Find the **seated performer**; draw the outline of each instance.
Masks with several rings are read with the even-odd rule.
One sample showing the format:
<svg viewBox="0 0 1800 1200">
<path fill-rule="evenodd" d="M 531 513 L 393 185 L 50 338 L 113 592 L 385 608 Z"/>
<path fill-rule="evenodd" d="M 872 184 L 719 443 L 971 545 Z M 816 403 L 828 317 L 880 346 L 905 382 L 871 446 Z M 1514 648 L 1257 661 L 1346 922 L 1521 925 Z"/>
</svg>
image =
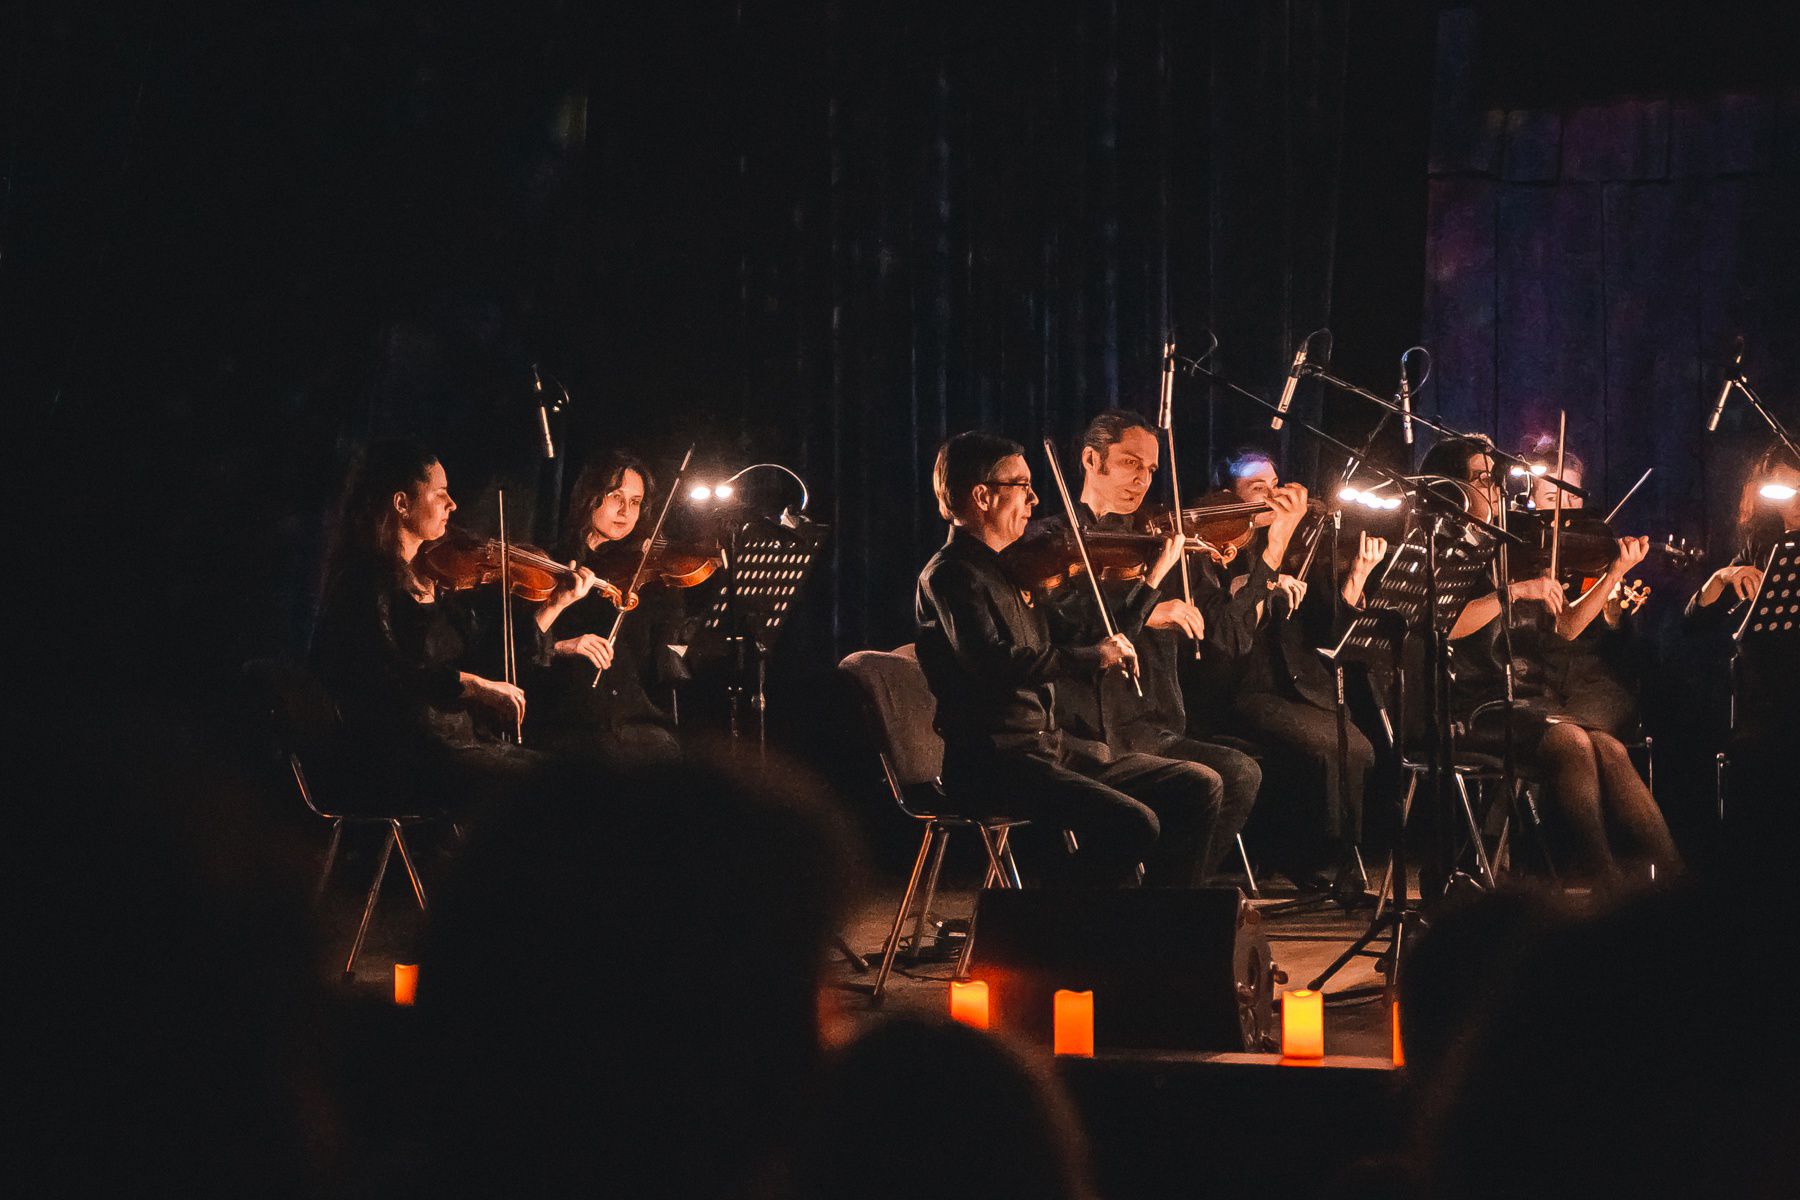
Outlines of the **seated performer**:
<svg viewBox="0 0 1800 1200">
<path fill-rule="evenodd" d="M 627 613 L 616 642 L 608 640 L 620 612 L 604 589 L 596 588 L 568 605 L 555 619 L 547 655 L 538 659 L 525 675 L 533 709 L 527 725 L 528 745 L 618 763 L 671 762 L 682 753 L 670 717 L 650 699 L 648 687 L 672 683 L 669 644 L 682 619 L 681 593 L 663 586 L 641 589 L 638 606 Z M 612 452 L 589 463 L 578 477 L 570 495 L 563 557 L 590 568 L 598 565 L 601 550 L 632 535 L 654 481 L 642 462 L 626 452 Z M 607 580 L 622 590 L 629 578 Z"/>
<path fill-rule="evenodd" d="M 498 645 L 497 619 L 485 619 L 469 595 L 442 591 L 415 567 L 422 547 L 444 536 L 454 505 L 444 468 L 435 456 L 408 442 L 379 442 L 369 446 L 350 475 L 333 534 L 313 651 L 316 669 L 338 703 L 355 768 L 371 773 L 378 789 L 411 791 L 423 804 L 460 806 L 513 795 L 543 763 L 542 756 L 500 741 L 498 735 L 515 731 L 527 713 L 521 688 L 489 677 L 482 652 Z M 569 585 L 539 607 L 526 624 L 537 634 L 594 584 L 592 573 L 577 571 Z M 497 612 L 502 599 L 491 589 L 481 589 L 478 600 Z"/>
<path fill-rule="evenodd" d="M 1138 651 L 1142 697 L 1122 672 L 1103 672 L 1090 681 L 1069 681 L 1054 690 L 1057 725 L 1077 737 L 1106 743 L 1115 754 L 1137 751 L 1200 764 L 1209 790 L 1207 807 L 1221 813 L 1201 860 L 1202 873 L 1216 869 L 1254 805 L 1263 774 L 1255 759 L 1239 750 L 1190 737 L 1179 675 L 1180 658 L 1210 634 L 1205 611 L 1220 612 L 1230 601 L 1211 571 L 1189 564 L 1195 603 L 1187 603 L 1173 573 L 1175 557 L 1165 552 L 1136 579 L 1106 579 L 1102 584 L 1113 620 Z M 1140 414 L 1113 409 L 1094 418 L 1083 435 L 1081 454 L 1083 477 L 1077 515 L 1085 529 L 1131 532 L 1142 527 L 1137 517 L 1159 462 L 1159 444 L 1154 426 Z M 1091 588 L 1082 581 L 1071 581 L 1036 597 L 1048 610 L 1052 640 L 1060 644 L 1089 644 L 1105 636 Z M 1058 513 L 1036 523 L 1025 538 L 1064 538 L 1067 520 Z M 1215 627 L 1228 628 L 1231 621 L 1222 615 Z"/>
<path fill-rule="evenodd" d="M 1332 643 L 1349 611 L 1361 607 L 1365 582 L 1386 553 L 1386 540 L 1363 533 L 1334 605 L 1321 586 L 1308 604 L 1309 581 L 1279 573 L 1265 601 L 1258 604 L 1255 636 L 1237 668 L 1234 708 L 1238 724 L 1270 750 L 1264 764 L 1282 786 L 1270 788 L 1270 796 L 1282 799 L 1287 873 L 1304 879 L 1333 859 L 1338 867 L 1337 889 L 1347 897 L 1362 892 L 1354 852 L 1361 837 L 1366 776 L 1374 764 L 1374 751 L 1367 737 L 1348 719 L 1339 731 L 1336 678 L 1316 650 Z M 1306 508 L 1306 491 L 1297 484 L 1282 485 L 1267 453 L 1246 447 L 1226 457 L 1218 479 L 1241 499 L 1279 506 L 1248 548 L 1255 556 L 1279 563 Z M 1328 562 L 1315 556 L 1315 574 L 1328 574 Z"/>
<path fill-rule="evenodd" d="M 1597 607 L 1577 579 L 1567 584 L 1565 600 L 1575 614 L 1573 635 L 1541 644 L 1552 682 L 1570 710 L 1584 722 L 1622 739 L 1634 739 L 1640 734 L 1637 689 L 1628 681 L 1637 678 L 1636 659 L 1640 651 L 1628 609 L 1625 575 L 1648 545 L 1648 538 L 1628 538 L 1617 578 L 1610 574 L 1591 586 L 1600 599 Z M 1558 488 L 1542 475 L 1531 474 L 1525 497 L 1534 513 L 1550 513 L 1556 509 Z M 1558 457 L 1555 435 L 1543 434 L 1526 439 L 1519 456 L 1553 471 Z M 1561 479 L 1582 488 L 1586 466 L 1577 452 L 1563 450 Z M 1564 491 L 1560 503 L 1564 511 L 1583 509 L 1583 497 Z"/>
<path fill-rule="evenodd" d="M 1568 827 L 1581 868 L 1598 883 L 1614 882 L 1623 874 L 1609 826 L 1632 856 L 1665 869 L 1680 867 L 1680 859 L 1659 807 L 1617 737 L 1573 711 L 1544 666 L 1545 645 L 1555 654 L 1557 640 L 1577 636 L 1598 611 L 1606 589 L 1644 556 L 1642 540 L 1623 540 L 1605 578 L 1580 605 L 1567 605 L 1561 584 L 1547 575 L 1506 584 L 1514 615 L 1510 631 L 1501 629 L 1498 588 L 1467 603 L 1450 632 L 1451 706 L 1467 732 L 1458 742 L 1461 747 L 1495 753 L 1503 749 L 1507 646 L 1511 642 L 1514 698 L 1511 736 L 1517 759 L 1544 782 L 1553 807 Z M 1422 462 L 1423 471 L 1470 484 L 1474 515 L 1489 520 L 1501 504 L 1488 443 L 1479 439 L 1448 439 L 1435 445 Z"/>
<path fill-rule="evenodd" d="M 1800 680 L 1799 633 L 1750 645 L 1735 659 L 1733 713 L 1726 802 L 1726 825 L 1741 857 L 1762 858 L 1790 855 L 1800 812 L 1787 798 L 1794 790 L 1794 736 L 1796 725 L 1796 680 Z M 1778 442 L 1753 463 L 1743 485 L 1738 508 L 1737 548 L 1731 563 L 1716 569 L 1688 601 L 1685 616 L 1690 630 L 1719 639 L 1721 658 L 1729 653 L 1723 642 L 1741 623 L 1763 583 L 1763 571 L 1778 540 L 1800 529 L 1800 460 Z"/>
<path fill-rule="evenodd" d="M 1146 884 L 1183 887 L 1195 882 L 1200 854 L 1219 815 L 1204 808 L 1210 792 L 1202 767 L 1141 753 L 1114 754 L 1106 745 L 1069 736 L 1054 725 L 1052 680 L 1086 681 L 1105 669 L 1136 669 L 1137 656 L 1131 641 L 1120 633 L 1088 646 L 1056 646 L 1050 642 L 1045 614 L 1004 570 L 999 553 L 1023 535 L 1036 499 L 1021 446 L 997 436 L 971 431 L 951 438 L 938 450 L 933 480 L 941 514 L 951 523 L 949 538 L 920 574 L 916 597 L 918 658 L 937 700 L 936 726 L 946 742 L 942 777 L 954 796 L 982 811 L 1028 818 L 1073 831 L 1079 846 L 1060 876 L 1065 883 L 1103 886 L 1130 884 L 1143 862 Z"/>
</svg>

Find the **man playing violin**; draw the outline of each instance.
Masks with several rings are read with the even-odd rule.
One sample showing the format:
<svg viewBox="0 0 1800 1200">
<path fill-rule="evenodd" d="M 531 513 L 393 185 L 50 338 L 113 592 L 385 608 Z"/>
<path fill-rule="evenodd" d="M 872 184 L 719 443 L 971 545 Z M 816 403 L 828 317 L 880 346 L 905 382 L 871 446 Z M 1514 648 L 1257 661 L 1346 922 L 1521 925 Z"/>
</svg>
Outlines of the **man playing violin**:
<svg viewBox="0 0 1800 1200">
<path fill-rule="evenodd" d="M 936 725 L 945 742 L 943 780 L 954 796 L 981 812 L 1021 816 L 1074 832 L 1079 847 L 1056 874 L 1064 884 L 1108 886 L 1130 884 L 1142 862 L 1147 885 L 1186 886 L 1194 882 L 1200 855 L 1210 835 L 1207 772 L 1196 764 L 1112 749 L 1058 728 L 1054 714 L 1056 682 L 1086 684 L 1103 671 L 1137 669 L 1137 649 L 1123 633 L 1086 645 L 1053 644 L 1045 613 L 1005 570 L 1000 553 L 1022 536 L 1037 500 L 1021 446 L 994 435 L 969 431 L 947 440 L 937 454 L 932 478 L 941 514 L 950 524 L 949 537 L 919 576 L 916 597 L 918 658 L 937 701 Z M 1169 555 L 1182 552 L 1177 539 Z"/>
<path fill-rule="evenodd" d="M 670 716 L 649 697 L 651 688 L 666 689 L 686 675 L 671 646 L 683 619 L 680 593 L 669 588 L 644 588 L 621 626 L 616 643 L 609 636 L 619 615 L 616 592 L 598 586 L 557 615 L 547 654 L 540 654 L 526 676 L 533 714 L 527 730 L 531 745 L 612 762 L 637 764 L 676 761 L 682 754 Z M 643 461 L 628 452 L 615 451 L 596 456 L 583 469 L 572 488 L 565 524 L 564 556 L 586 568 L 601 566 L 603 552 L 633 534 L 654 481 Z M 608 580 L 615 590 L 629 586 L 629 579 Z"/>
<path fill-rule="evenodd" d="M 1361 896 L 1362 884 L 1353 853 L 1361 836 L 1365 779 L 1375 760 L 1371 741 L 1352 723 L 1338 720 L 1337 681 L 1318 653 L 1362 601 L 1365 584 L 1388 550 L 1385 539 L 1362 532 L 1334 605 L 1321 589 L 1308 604 L 1309 581 L 1281 571 L 1282 560 L 1297 549 L 1295 534 L 1309 509 L 1305 487 L 1281 482 L 1268 454 L 1243 447 L 1222 462 L 1218 481 L 1241 500 L 1269 503 L 1266 530 L 1251 546 L 1265 570 L 1242 576 L 1245 592 L 1252 592 L 1261 576 L 1266 595 L 1256 599 L 1254 635 L 1236 667 L 1232 708 L 1238 727 L 1270 750 L 1266 762 L 1279 764 L 1281 811 L 1268 814 L 1280 826 L 1277 852 L 1285 873 L 1303 882 L 1317 882 L 1316 866 L 1336 860 L 1339 869 L 1335 889 L 1346 902 Z"/>
<path fill-rule="evenodd" d="M 1254 758 L 1240 750 L 1190 737 L 1179 677 L 1180 658 L 1208 638 L 1207 611 L 1215 613 L 1214 628 L 1231 629 L 1230 598 L 1220 587 L 1210 561 L 1189 563 L 1194 602 L 1186 601 L 1177 580 L 1178 557 L 1169 538 L 1156 557 L 1132 577 L 1103 579 L 1101 586 L 1118 629 L 1137 647 L 1142 696 L 1123 673 L 1106 672 L 1085 683 L 1072 681 L 1056 689 L 1056 720 L 1070 734 L 1107 744 L 1114 752 L 1142 752 L 1199 764 L 1208 788 L 1205 810 L 1211 815 L 1211 838 L 1201 857 L 1202 873 L 1214 869 L 1239 832 L 1256 799 L 1263 775 Z M 1083 475 L 1077 514 L 1084 530 L 1129 532 L 1140 528 L 1139 515 L 1159 463 L 1160 449 L 1155 428 L 1141 414 L 1112 409 L 1095 417 L 1082 435 L 1080 457 Z M 1047 606 L 1053 641 L 1080 645 L 1097 640 L 1105 631 L 1090 587 L 1069 584 L 1040 593 L 1038 602 Z M 1066 519 L 1058 513 L 1038 522 L 1028 537 L 1066 537 Z"/>
</svg>

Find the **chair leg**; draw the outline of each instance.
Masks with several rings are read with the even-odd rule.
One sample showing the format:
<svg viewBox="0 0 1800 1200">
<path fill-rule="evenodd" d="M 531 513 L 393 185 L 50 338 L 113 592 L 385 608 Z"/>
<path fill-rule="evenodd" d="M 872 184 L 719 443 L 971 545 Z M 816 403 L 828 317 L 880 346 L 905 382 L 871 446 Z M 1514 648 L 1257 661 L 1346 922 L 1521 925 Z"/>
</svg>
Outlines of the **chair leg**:
<svg viewBox="0 0 1800 1200">
<path fill-rule="evenodd" d="M 423 885 L 408 847 L 404 839 L 402 828 L 398 820 L 390 820 L 394 840 L 399 850 L 418 904 L 421 912 L 427 911 L 427 902 Z"/>
<path fill-rule="evenodd" d="M 379 896 L 394 844 L 394 834 L 391 827 L 384 838 L 374 878 L 366 899 L 364 910 L 343 972 L 346 978 L 353 976 L 354 965 L 364 942 Z"/>
<path fill-rule="evenodd" d="M 1240 832 L 1235 838 L 1236 846 L 1244 872 L 1248 893 L 1251 898 L 1261 898 L 1259 889 L 1243 837 Z"/>
<path fill-rule="evenodd" d="M 1475 818 L 1466 776 L 1459 771 L 1452 771 L 1466 823 L 1473 845 L 1478 870 L 1485 886 L 1491 890 L 1494 885 L 1494 877 L 1487 855 L 1480 825 Z"/>
<path fill-rule="evenodd" d="M 1009 840 L 1010 827 L 1000 829 L 998 844 L 998 855 L 1004 867 L 1004 886 L 1008 886 L 1015 890 L 1020 890 L 1024 887 Z"/>
<path fill-rule="evenodd" d="M 990 869 L 988 879 L 990 883 L 984 883 L 984 887 L 989 886 L 993 880 L 1001 880 L 1005 887 L 1009 879 L 1000 856 L 1000 851 L 1004 846 L 1007 831 L 1003 829 L 996 833 L 984 825 L 977 825 L 984 850 L 988 858 Z"/>
<path fill-rule="evenodd" d="M 908 952 L 909 961 L 916 962 L 920 952 L 926 923 L 936 894 L 949 833 L 948 827 L 940 826 L 934 832 L 933 846 L 921 901 L 918 908 Z"/>
<path fill-rule="evenodd" d="M 924 869 L 938 823 L 934 820 L 927 823 L 907 886 L 903 894 L 883 949 L 880 963 L 872 994 L 872 1002 L 878 1006 L 884 998 L 886 984 L 897 950 L 901 930 Z"/>
<path fill-rule="evenodd" d="M 315 903 L 322 901 L 340 846 L 344 820 L 340 817 L 333 821 L 330 841 L 315 891 Z"/>
</svg>

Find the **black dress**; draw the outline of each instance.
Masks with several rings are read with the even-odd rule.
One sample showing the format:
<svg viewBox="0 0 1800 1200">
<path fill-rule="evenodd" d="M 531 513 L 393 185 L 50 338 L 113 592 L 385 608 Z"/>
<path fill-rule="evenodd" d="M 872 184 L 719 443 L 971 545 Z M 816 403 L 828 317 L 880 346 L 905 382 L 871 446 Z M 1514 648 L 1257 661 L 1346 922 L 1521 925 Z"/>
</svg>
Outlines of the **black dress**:
<svg viewBox="0 0 1800 1200">
<path fill-rule="evenodd" d="M 526 741 L 530 746 L 615 764 L 642 764 L 677 761 L 682 754 L 671 717 L 651 699 L 650 690 L 665 690 L 685 676 L 671 646 L 684 622 L 682 593 L 662 586 L 641 590 L 639 606 L 627 613 L 614 646 L 614 663 L 596 679 L 594 665 L 583 656 L 550 656 L 553 643 L 591 633 L 605 638 L 612 630 L 619 611 L 605 595 L 595 590 L 566 608 L 546 635 L 525 676 L 528 703 Z"/>
<path fill-rule="evenodd" d="M 404 587 L 396 571 L 375 560 L 348 563 L 327 586 L 313 645 L 314 668 L 337 703 L 343 726 L 343 768 L 358 773 L 371 794 L 408 798 L 421 810 L 459 810 L 488 801 L 513 799 L 546 769 L 542 757 L 499 740 L 499 731 L 482 727 L 461 696 L 460 671 L 497 678 L 498 621 L 484 622 L 476 605 L 480 598 L 499 604 L 490 590 L 469 594 L 443 593 L 424 603 Z"/>
</svg>

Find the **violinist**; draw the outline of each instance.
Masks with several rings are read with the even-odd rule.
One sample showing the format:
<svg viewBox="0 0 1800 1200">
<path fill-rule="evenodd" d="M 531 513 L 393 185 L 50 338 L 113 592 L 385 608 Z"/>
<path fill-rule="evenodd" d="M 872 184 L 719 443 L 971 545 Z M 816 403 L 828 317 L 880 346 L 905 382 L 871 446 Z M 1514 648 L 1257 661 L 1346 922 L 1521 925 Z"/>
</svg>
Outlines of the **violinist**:
<svg viewBox="0 0 1800 1200">
<path fill-rule="evenodd" d="M 1361 607 L 1366 581 L 1387 552 L 1386 540 L 1363 532 L 1334 604 L 1323 587 L 1314 592 L 1306 579 L 1278 572 L 1265 598 L 1257 604 L 1255 634 L 1236 671 L 1233 707 L 1237 724 L 1271 751 L 1264 762 L 1277 764 L 1282 786 L 1270 792 L 1283 800 L 1283 811 L 1269 814 L 1283 826 L 1285 845 L 1279 847 L 1283 873 L 1309 886 L 1320 886 L 1319 867 L 1336 863 L 1333 891 L 1346 903 L 1359 902 L 1363 888 L 1354 853 L 1361 835 L 1365 781 L 1374 761 L 1373 746 L 1360 729 L 1346 720 L 1342 732 L 1341 761 L 1336 680 L 1316 650 L 1330 643 L 1351 610 Z M 1228 456 L 1220 466 L 1219 481 L 1245 501 L 1267 501 L 1273 508 L 1268 525 L 1251 545 L 1260 556 L 1279 562 L 1296 540 L 1294 534 L 1308 510 L 1305 489 L 1297 484 L 1282 484 L 1267 453 L 1245 447 Z M 1340 779 L 1340 761 L 1348 764 Z"/>
<path fill-rule="evenodd" d="M 1794 636 L 1759 644 L 1734 658 L 1733 671 L 1733 728 L 1729 747 L 1727 826 L 1739 851 L 1756 858 L 1790 854 L 1800 814 L 1789 800 L 1795 786 L 1796 680 L 1800 680 L 1800 660 Z M 1684 619 L 1692 633 L 1713 640 L 1721 660 L 1730 654 L 1728 639 L 1746 615 L 1763 584 L 1763 571 L 1778 540 L 1800 530 L 1800 460 L 1777 441 L 1753 463 L 1742 487 L 1737 511 L 1736 551 L 1730 563 L 1715 570 L 1689 600 Z"/>
<path fill-rule="evenodd" d="M 421 567 L 420 550 L 444 536 L 455 508 L 444 468 L 435 456 L 410 442 L 384 441 L 368 446 L 349 474 L 332 537 L 312 655 L 319 675 L 338 703 L 354 768 L 373 773 L 385 788 L 409 790 L 427 805 L 466 804 L 512 796 L 543 765 L 541 756 L 502 741 L 526 716 L 526 696 L 519 686 L 493 678 L 485 654 L 497 646 L 497 622 L 478 610 L 477 602 L 498 610 L 500 596 L 444 591 Z M 584 596 L 595 580 L 587 572 L 571 572 L 566 585 L 540 607 L 526 627 L 539 634 L 562 609 Z"/>
<path fill-rule="evenodd" d="M 1507 647 L 1510 643 L 1514 694 L 1511 738 L 1520 762 L 1546 786 L 1549 800 L 1571 836 L 1581 869 L 1597 884 L 1609 884 L 1622 878 L 1621 857 L 1645 861 L 1664 869 L 1678 868 L 1681 861 L 1661 812 L 1618 737 L 1572 707 L 1545 666 L 1544 639 L 1568 638 L 1583 627 L 1570 619 L 1562 585 L 1548 574 L 1505 583 L 1515 613 L 1510 629 L 1501 629 L 1499 588 L 1468 602 L 1450 632 L 1451 704 L 1464 730 L 1463 747 L 1498 754 L 1504 746 Z M 1469 484 L 1473 515 L 1490 520 L 1502 504 L 1487 441 L 1459 437 L 1440 442 L 1424 457 L 1423 471 Z M 1621 542 L 1606 583 L 1622 578 L 1626 564 L 1643 557 Z"/>
<path fill-rule="evenodd" d="M 1591 582 L 1578 577 L 1565 581 L 1564 614 L 1557 621 L 1560 637 L 1535 639 L 1554 685 L 1571 711 L 1589 723 L 1622 739 L 1635 739 L 1641 733 L 1634 676 L 1637 645 L 1628 616 L 1627 599 L 1643 593 L 1628 591 L 1627 574 L 1644 559 L 1649 547 L 1648 537 L 1619 538 L 1618 551 L 1608 571 Z M 1558 488 L 1544 474 L 1530 473 L 1527 495 L 1531 513 L 1551 515 L 1560 507 L 1565 514 L 1584 510 L 1584 497 Z M 1552 472 L 1559 457 L 1555 435 L 1542 434 L 1526 439 L 1519 457 Z M 1585 464 L 1580 455 L 1563 448 L 1561 478 L 1576 487 L 1584 486 Z M 1541 608 L 1534 610 L 1540 621 L 1548 621 L 1547 611 Z"/>
<path fill-rule="evenodd" d="M 677 761 L 682 753 L 671 717 L 650 698 L 650 688 L 666 688 L 686 676 L 671 645 L 683 620 L 680 592 L 660 587 L 642 589 L 615 642 L 608 639 L 621 610 L 603 586 L 575 601 L 556 617 L 547 649 L 527 675 L 533 707 L 527 730 L 530 745 L 620 763 L 644 764 Z M 561 556 L 584 566 L 621 574 L 615 565 L 629 556 L 610 553 L 635 532 L 655 479 L 642 461 L 630 453 L 614 450 L 587 463 L 572 488 L 565 523 L 566 539 Z M 631 581 L 622 578 L 607 581 L 622 589 Z"/>
<path fill-rule="evenodd" d="M 1086 684 L 1102 671 L 1135 669 L 1138 657 L 1131 639 L 1118 633 L 1090 645 L 1053 645 L 1044 611 L 1002 566 L 1001 552 L 1024 534 L 1036 497 L 1021 446 L 981 431 L 952 436 L 938 451 L 932 477 L 941 515 L 951 524 L 948 539 L 922 570 L 916 590 L 917 656 L 937 701 L 936 724 L 945 742 L 942 778 L 953 794 L 982 813 L 1016 815 L 1074 832 L 1079 848 L 1055 874 L 1057 883 L 1093 886 L 1129 885 L 1143 862 L 1147 885 L 1191 885 L 1207 835 L 1202 807 L 1209 789 L 1200 766 L 1139 753 L 1115 754 L 1106 744 L 1076 737 L 1058 728 L 1053 714 L 1056 683 Z"/>
<path fill-rule="evenodd" d="M 1261 770 L 1254 758 L 1234 748 L 1190 737 L 1178 673 L 1181 657 L 1206 638 L 1208 610 L 1218 616 L 1214 628 L 1229 628 L 1229 618 L 1221 611 L 1230 603 L 1209 562 L 1189 561 L 1195 600 L 1189 604 L 1172 573 L 1178 562 L 1166 541 L 1157 557 L 1133 578 L 1105 579 L 1101 585 L 1118 628 L 1137 647 L 1142 695 L 1121 672 L 1106 672 L 1088 681 L 1071 681 L 1055 689 L 1057 724 L 1070 734 L 1106 744 L 1116 753 L 1137 751 L 1198 764 L 1207 789 L 1205 807 L 1211 834 L 1201 859 L 1202 873 L 1214 869 L 1248 818 L 1261 784 Z M 1085 530 L 1136 531 L 1142 523 L 1137 519 L 1158 466 L 1160 450 L 1155 426 L 1138 413 L 1112 409 L 1093 418 L 1082 437 L 1080 456 L 1083 474 L 1077 515 Z M 1090 587 L 1065 585 L 1039 593 L 1038 602 L 1046 606 L 1054 642 L 1080 644 L 1098 640 L 1105 631 Z M 1038 521 L 1027 537 L 1066 538 L 1066 519 L 1059 514 Z"/>
</svg>

